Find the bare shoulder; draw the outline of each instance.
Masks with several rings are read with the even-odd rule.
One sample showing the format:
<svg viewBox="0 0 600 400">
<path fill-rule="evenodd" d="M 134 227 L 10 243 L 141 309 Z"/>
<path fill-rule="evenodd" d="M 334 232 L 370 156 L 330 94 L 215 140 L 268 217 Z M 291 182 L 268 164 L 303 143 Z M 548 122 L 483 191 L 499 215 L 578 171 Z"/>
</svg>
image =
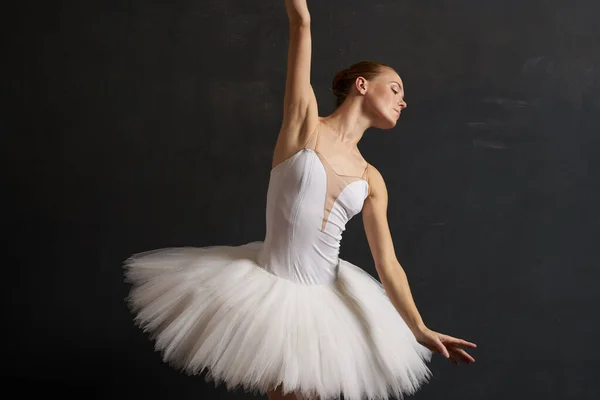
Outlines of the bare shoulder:
<svg viewBox="0 0 600 400">
<path fill-rule="evenodd" d="M 367 180 L 369 185 L 369 194 L 368 199 L 378 200 L 379 199 L 387 199 L 387 189 L 385 181 L 381 173 L 376 167 L 369 163 L 368 166 Z"/>
</svg>

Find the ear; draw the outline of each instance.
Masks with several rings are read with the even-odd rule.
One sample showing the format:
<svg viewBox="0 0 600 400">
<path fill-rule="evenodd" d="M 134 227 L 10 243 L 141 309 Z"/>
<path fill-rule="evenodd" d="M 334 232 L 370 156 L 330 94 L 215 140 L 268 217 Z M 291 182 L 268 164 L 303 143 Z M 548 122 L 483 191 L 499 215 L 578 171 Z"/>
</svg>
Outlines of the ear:
<svg viewBox="0 0 600 400">
<path fill-rule="evenodd" d="M 360 76 L 356 79 L 355 84 L 356 88 L 359 94 L 364 95 L 365 95 L 367 90 L 368 84 L 368 82 L 364 77 Z"/>
</svg>

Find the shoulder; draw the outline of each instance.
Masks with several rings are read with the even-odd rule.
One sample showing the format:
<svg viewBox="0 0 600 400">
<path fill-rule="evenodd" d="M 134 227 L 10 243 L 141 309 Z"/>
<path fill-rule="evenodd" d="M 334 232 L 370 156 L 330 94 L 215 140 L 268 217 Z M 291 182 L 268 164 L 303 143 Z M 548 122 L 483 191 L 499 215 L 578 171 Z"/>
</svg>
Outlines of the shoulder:
<svg viewBox="0 0 600 400">
<path fill-rule="evenodd" d="M 367 180 L 369 188 L 369 198 L 387 198 L 387 190 L 385 181 L 382 175 L 378 169 L 374 166 L 368 162 L 367 169 Z"/>
</svg>

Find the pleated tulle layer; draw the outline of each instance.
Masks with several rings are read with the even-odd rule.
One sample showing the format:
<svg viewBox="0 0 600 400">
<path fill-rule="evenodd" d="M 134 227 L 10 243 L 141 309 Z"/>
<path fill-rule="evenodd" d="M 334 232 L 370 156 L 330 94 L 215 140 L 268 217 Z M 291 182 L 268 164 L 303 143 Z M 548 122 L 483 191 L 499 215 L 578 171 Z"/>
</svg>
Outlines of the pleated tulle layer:
<svg viewBox="0 0 600 400">
<path fill-rule="evenodd" d="M 284 392 L 300 392 L 306 396 L 319 396 L 323 400 L 343 395 L 346 400 L 398 397 L 415 392 L 432 375 L 425 363 L 431 359 L 431 352 L 416 341 L 413 335 L 391 304 L 380 283 L 358 267 L 344 260 L 340 261 L 338 280 L 332 285 L 303 285 L 275 276 L 258 266 L 255 260 L 263 242 L 254 242 L 239 246 L 192 247 L 162 249 L 136 254 L 125 263 L 127 280 L 133 284 L 128 300 L 137 324 L 150 333 L 166 362 L 190 374 L 196 374 L 206 370 L 208 379 L 213 379 L 217 384 L 224 382 L 229 390 L 240 387 L 256 393 L 263 393 L 282 385 Z"/>
</svg>

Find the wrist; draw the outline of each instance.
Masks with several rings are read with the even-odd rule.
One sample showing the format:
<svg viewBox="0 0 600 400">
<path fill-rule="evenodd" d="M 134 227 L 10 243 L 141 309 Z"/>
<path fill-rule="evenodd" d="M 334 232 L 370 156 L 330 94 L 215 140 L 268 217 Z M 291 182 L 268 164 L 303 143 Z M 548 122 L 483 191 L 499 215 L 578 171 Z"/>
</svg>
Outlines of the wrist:
<svg viewBox="0 0 600 400">
<path fill-rule="evenodd" d="M 428 329 L 424 323 L 423 321 L 420 321 L 409 324 L 408 325 L 408 326 L 412 333 L 416 335 L 417 334 L 422 332 Z"/>
</svg>

